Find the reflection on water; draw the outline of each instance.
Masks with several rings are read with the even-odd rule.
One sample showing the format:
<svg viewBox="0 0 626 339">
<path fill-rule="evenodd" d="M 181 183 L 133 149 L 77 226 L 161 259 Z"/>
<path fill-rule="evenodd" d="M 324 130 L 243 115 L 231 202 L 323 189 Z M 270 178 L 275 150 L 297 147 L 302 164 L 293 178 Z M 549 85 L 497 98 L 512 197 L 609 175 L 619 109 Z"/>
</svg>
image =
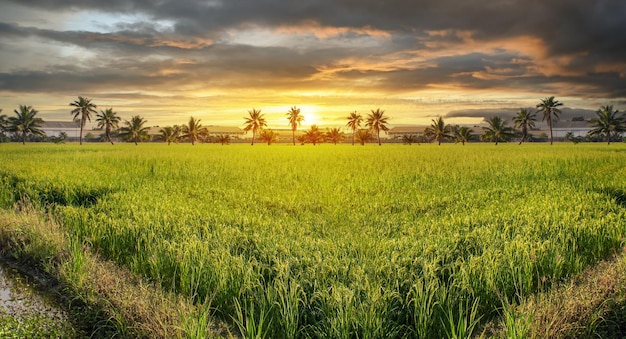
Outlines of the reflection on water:
<svg viewBox="0 0 626 339">
<path fill-rule="evenodd" d="M 67 319 L 67 314 L 57 307 L 53 302 L 50 297 L 35 288 L 28 280 L 11 268 L 0 262 L 0 315 L 8 315 L 17 317 L 37 315 L 53 318 L 63 321 Z"/>
</svg>

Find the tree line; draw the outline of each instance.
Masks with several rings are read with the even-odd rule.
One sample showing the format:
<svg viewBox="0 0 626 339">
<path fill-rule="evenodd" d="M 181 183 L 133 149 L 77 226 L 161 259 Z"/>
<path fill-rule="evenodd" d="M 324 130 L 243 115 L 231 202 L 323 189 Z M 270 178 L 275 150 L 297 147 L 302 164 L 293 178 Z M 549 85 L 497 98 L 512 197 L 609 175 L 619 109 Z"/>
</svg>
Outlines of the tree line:
<svg viewBox="0 0 626 339">
<path fill-rule="evenodd" d="M 478 139 L 488 142 L 506 142 L 517 136 L 521 137 L 519 145 L 528 140 L 539 113 L 549 128 L 549 141 L 553 143 L 553 125 L 559 118 L 563 104 L 552 96 L 541 100 L 536 106 L 536 110 L 521 108 L 513 119 L 513 127 L 509 126 L 507 121 L 498 116 L 486 118 L 487 126 L 482 128 L 484 133 L 478 137 L 470 127 L 446 124 L 441 116 L 432 120 L 432 124 L 425 129 L 422 141 L 427 142 L 437 141 L 438 145 L 447 140 L 463 144 Z M 133 116 L 120 127 L 121 119 L 112 108 L 96 111 L 97 106 L 90 99 L 80 96 L 76 100 L 70 103 L 73 120 L 79 122 L 80 130 L 79 141 L 82 146 L 84 125 L 95 115 L 98 129 L 104 129 L 104 139 L 113 144 L 113 136 L 135 144 L 149 140 L 147 121 L 139 115 Z M 31 106 L 20 105 L 19 109 L 14 110 L 15 116 L 11 117 L 0 114 L 0 142 L 9 140 L 7 133 L 12 133 L 14 138 L 25 144 L 29 137 L 45 137 L 45 133 L 42 129 L 43 119 L 37 117 L 38 111 Z M 380 132 L 389 130 L 389 117 L 385 115 L 385 111 L 379 108 L 364 116 L 354 111 L 347 116 L 346 126 L 351 132 L 352 146 L 357 142 L 362 145 L 375 140 L 381 145 Z M 611 105 L 605 105 L 596 111 L 596 117 L 588 122 L 592 128 L 586 136 L 599 138 L 607 142 L 622 140 L 622 133 L 626 131 L 626 114 L 621 114 Z M 296 131 L 304 120 L 304 116 L 299 108 L 293 106 L 286 114 L 288 125 L 292 130 L 292 145 L 310 143 L 314 145 L 326 142 L 342 143 L 347 135 L 339 128 L 328 128 L 324 132 L 316 125 L 311 125 L 307 131 L 296 137 Z M 159 131 L 159 139 L 169 144 L 188 139 L 193 146 L 197 141 L 205 142 L 209 140 L 208 128 L 202 125 L 200 120 L 191 116 L 187 124 L 163 127 Z M 267 122 L 260 109 L 252 108 L 244 118 L 244 132 L 252 132 L 251 146 L 257 139 L 270 145 L 279 140 L 279 134 L 275 131 L 267 128 Z M 414 134 L 407 134 L 402 137 L 404 144 L 420 143 L 420 138 Z M 219 135 L 214 137 L 214 141 L 227 145 L 231 140 L 229 135 Z M 567 139 L 577 142 L 581 140 L 569 133 Z M 61 135 L 55 141 L 62 141 L 66 137 Z"/>
</svg>

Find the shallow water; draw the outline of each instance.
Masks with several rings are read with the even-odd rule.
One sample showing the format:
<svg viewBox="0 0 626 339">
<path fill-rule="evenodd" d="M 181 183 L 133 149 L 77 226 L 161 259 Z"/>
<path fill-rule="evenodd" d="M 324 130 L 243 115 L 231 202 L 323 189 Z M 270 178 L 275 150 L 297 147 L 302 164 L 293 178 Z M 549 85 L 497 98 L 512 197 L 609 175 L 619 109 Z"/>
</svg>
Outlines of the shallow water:
<svg viewBox="0 0 626 339">
<path fill-rule="evenodd" d="M 67 314 L 55 304 L 51 297 L 40 290 L 31 282 L 26 278 L 5 264 L 4 262 L 0 261 L 0 315 L 6 315 L 18 318 L 28 316 L 41 316 L 62 321 L 68 320 Z"/>
</svg>

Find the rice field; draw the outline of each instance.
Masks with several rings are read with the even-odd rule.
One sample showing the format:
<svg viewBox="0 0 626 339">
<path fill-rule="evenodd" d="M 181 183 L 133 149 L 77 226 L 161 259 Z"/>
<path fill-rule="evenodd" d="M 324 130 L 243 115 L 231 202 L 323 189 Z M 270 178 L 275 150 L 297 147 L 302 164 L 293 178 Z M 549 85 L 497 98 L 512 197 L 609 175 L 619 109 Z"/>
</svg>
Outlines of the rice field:
<svg viewBox="0 0 626 339">
<path fill-rule="evenodd" d="M 626 144 L 554 144 L 510 144 L 350 146 L 223 145 L 88 145 L 0 144 L 0 207 L 7 209 L 24 197 L 50 211 L 66 229 L 71 238 L 95 249 L 98 253 L 161 286 L 211 306 L 214 316 L 227 321 L 243 337 L 280 338 L 460 338 L 478 334 L 483 323 L 504 315 L 506 306 L 534 293 L 545 291 L 623 247 L 626 233 Z"/>
</svg>

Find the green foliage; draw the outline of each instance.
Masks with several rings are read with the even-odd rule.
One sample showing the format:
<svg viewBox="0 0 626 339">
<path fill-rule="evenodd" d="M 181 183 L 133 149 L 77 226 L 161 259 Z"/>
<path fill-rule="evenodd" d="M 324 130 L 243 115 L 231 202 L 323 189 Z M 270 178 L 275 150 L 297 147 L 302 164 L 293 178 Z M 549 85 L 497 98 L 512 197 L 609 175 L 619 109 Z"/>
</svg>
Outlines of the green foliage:
<svg viewBox="0 0 626 339">
<path fill-rule="evenodd" d="M 39 112 L 30 106 L 20 105 L 19 110 L 14 110 L 15 116 L 8 118 L 7 123 L 8 125 L 6 130 L 13 133 L 21 138 L 22 143 L 25 144 L 28 136 L 30 135 L 35 136 L 41 136 L 45 137 L 45 133 L 41 128 L 44 122 L 42 118 L 36 117 Z"/>
<path fill-rule="evenodd" d="M 548 289 L 602 259 L 624 243 L 626 173 L 619 153 L 626 152 L 626 144 L 617 144 L 609 150 L 593 144 L 528 145 L 522 148 L 505 144 L 496 148 L 478 143 L 468 147 L 406 147 L 391 145 L 385 148 L 324 145 L 317 147 L 253 147 L 208 145 L 197 150 L 186 144 L 174 148 L 152 143 L 138 150 L 128 144 L 113 148 L 95 144 L 80 148 L 69 145 L 42 145 L 26 148 L 3 144 L 0 190 L 3 202 L 26 196 L 58 217 L 75 243 L 88 242 L 99 253 L 162 287 L 193 298 L 200 304 L 210 299 L 216 317 L 233 323 L 243 336 L 281 338 L 304 337 L 415 337 L 419 338 L 472 336 L 479 324 L 497 315 L 505 299 L 516 303 L 525 296 Z M 513 334 L 525 332 L 524 318 L 508 320 Z M 188 324 L 189 332 L 202 329 L 205 317 L 201 314 Z M 83 269 L 76 260 L 72 269 Z"/>
</svg>

